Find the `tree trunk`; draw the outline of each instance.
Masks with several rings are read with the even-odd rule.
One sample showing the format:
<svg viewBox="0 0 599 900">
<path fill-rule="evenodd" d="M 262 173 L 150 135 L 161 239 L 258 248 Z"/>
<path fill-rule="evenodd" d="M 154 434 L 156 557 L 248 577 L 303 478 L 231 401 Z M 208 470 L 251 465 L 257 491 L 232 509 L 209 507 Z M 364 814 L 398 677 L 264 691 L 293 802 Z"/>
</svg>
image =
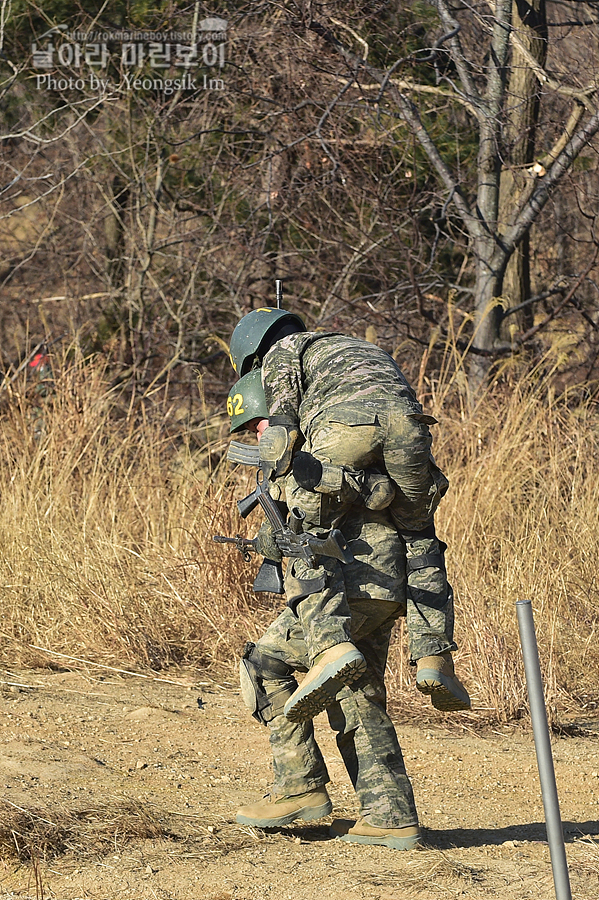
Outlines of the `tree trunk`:
<svg viewBox="0 0 599 900">
<path fill-rule="evenodd" d="M 496 246 L 494 236 L 487 236 L 475 242 L 476 268 L 476 302 L 474 318 L 473 351 L 469 365 L 469 387 L 473 398 L 480 394 L 487 380 L 488 372 L 493 360 L 492 352 L 498 348 L 498 340 L 501 317 L 501 307 L 497 299 L 500 294 L 508 255 Z"/>
<path fill-rule="evenodd" d="M 514 43 L 506 109 L 507 119 L 504 135 L 509 164 L 502 172 L 500 196 L 499 226 L 502 231 L 521 195 L 526 179 L 525 170 L 534 163 L 535 139 L 539 108 L 539 82 L 530 64 L 530 56 L 543 68 L 545 64 L 548 41 L 545 0 L 513 0 L 513 29 L 517 39 Z M 501 291 L 505 310 L 521 304 L 531 297 L 530 264 L 530 235 L 527 233 L 508 261 Z M 511 342 L 516 334 L 527 330 L 532 326 L 533 311 L 530 307 L 506 318 L 501 324 L 499 335 L 501 340 Z M 529 59 L 524 55 L 520 46 L 529 54 Z"/>
<path fill-rule="evenodd" d="M 511 21 L 511 0 L 496 0 L 494 24 L 488 66 L 487 88 L 480 122 L 478 160 L 478 179 L 476 209 L 479 226 L 474 245 L 476 264 L 474 331 L 472 346 L 474 352 L 469 367 L 470 385 L 474 394 L 478 393 L 485 382 L 499 336 L 499 311 L 494 300 L 500 290 L 507 259 L 498 240 L 498 220 L 501 172 L 502 130 Z"/>
</svg>

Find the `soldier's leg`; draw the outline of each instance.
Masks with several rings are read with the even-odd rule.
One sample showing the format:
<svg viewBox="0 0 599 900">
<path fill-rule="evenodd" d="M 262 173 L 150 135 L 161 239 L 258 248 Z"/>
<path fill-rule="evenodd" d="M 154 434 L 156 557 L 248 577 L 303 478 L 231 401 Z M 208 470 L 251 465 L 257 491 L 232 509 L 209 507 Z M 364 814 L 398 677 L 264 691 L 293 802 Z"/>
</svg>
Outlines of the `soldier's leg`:
<svg viewBox="0 0 599 900">
<path fill-rule="evenodd" d="M 469 708 L 469 698 L 463 687 L 455 678 L 450 653 L 458 648 L 453 640 L 453 593 L 447 579 L 444 558 L 445 544 L 436 537 L 433 521 L 434 513 L 448 486 L 447 479 L 435 464 L 431 454 L 432 437 L 426 423 L 417 415 L 408 415 L 398 406 L 383 403 L 374 422 L 371 414 L 349 407 L 343 410 L 346 423 L 335 422 L 322 415 L 311 432 L 308 447 L 314 454 L 335 464 L 359 467 L 378 466 L 391 477 L 397 488 L 394 498 L 388 508 L 397 529 L 405 542 L 408 589 L 407 627 L 412 662 L 423 660 L 424 675 L 417 680 L 418 689 L 431 692 L 433 705 L 443 710 Z M 438 668 L 439 674 L 431 683 L 430 668 Z"/>
<path fill-rule="evenodd" d="M 432 522 L 435 510 L 448 488 L 449 482 L 435 463 L 431 454 L 432 436 L 427 424 L 415 415 L 407 415 L 399 408 L 395 410 L 390 404 L 380 419 L 385 422 L 386 430 L 383 447 L 383 459 L 387 471 L 398 487 L 394 501 L 389 508 L 399 531 L 417 531 L 427 528 Z"/>
<path fill-rule="evenodd" d="M 316 715 L 328 705 L 341 687 L 354 681 L 365 668 L 363 657 L 351 642 L 350 614 L 341 567 L 335 559 L 320 558 L 318 567 L 312 568 L 304 560 L 296 560 L 287 568 L 285 588 L 289 604 L 298 617 L 303 630 L 311 665 L 310 671 L 298 690 L 285 706 L 285 714 L 297 722 Z M 304 445 L 302 471 L 287 475 L 285 483 L 286 502 L 290 510 L 299 512 L 303 518 L 303 531 L 328 532 L 343 511 L 348 511 L 355 500 L 373 504 L 371 508 L 388 505 L 395 491 L 387 476 L 380 476 L 377 484 L 360 480 L 364 472 L 346 482 L 344 464 L 360 463 L 373 455 L 372 446 L 374 432 L 383 434 L 373 423 L 374 416 L 370 415 L 363 431 L 359 425 L 357 431 L 339 422 L 330 422 L 323 416 L 318 427 L 312 430 Z M 332 461 L 336 462 L 323 475 L 323 467 Z"/>
<path fill-rule="evenodd" d="M 334 414 L 321 416 L 311 430 L 305 449 L 319 459 L 335 465 L 357 468 L 378 466 L 389 474 L 397 488 L 394 499 L 388 507 L 396 527 L 406 543 L 408 590 L 408 609 L 407 624 L 412 661 L 423 660 L 424 674 L 416 680 L 419 689 L 432 694 L 433 706 L 447 711 L 468 708 L 470 703 L 467 693 L 454 675 L 451 652 L 457 649 L 453 639 L 453 595 L 447 579 L 443 554 L 446 547 L 436 536 L 433 523 L 434 513 L 448 486 L 448 481 L 435 464 L 430 452 L 432 438 L 426 423 L 391 404 L 383 404 L 377 417 L 358 408 L 343 408 L 344 422 L 334 421 Z M 331 497 L 317 496 L 313 500 L 317 505 L 319 521 L 323 521 L 323 509 L 331 519 L 335 510 Z M 438 668 L 438 675 L 431 681 L 430 668 Z"/>
<path fill-rule="evenodd" d="M 412 660 L 453 651 L 457 649 L 453 639 L 453 595 L 447 580 L 444 556 L 446 545 L 437 538 L 434 526 L 434 513 L 448 486 L 448 481 L 435 464 L 430 453 L 432 438 L 427 425 L 416 416 L 403 415 L 400 411 L 388 410 L 386 422 L 387 428 L 383 452 L 386 467 L 399 489 L 389 510 L 396 526 L 406 545 L 406 565 L 408 585 L 408 605 L 407 624 Z"/>
<path fill-rule="evenodd" d="M 301 558 L 290 560 L 285 577 L 285 591 L 289 606 L 297 617 L 303 631 L 311 668 L 299 691 L 286 707 L 286 714 L 298 722 L 312 716 L 325 708 L 327 700 L 327 685 L 332 677 L 341 678 L 343 683 L 349 683 L 363 668 L 362 657 L 351 642 L 350 612 L 346 597 L 344 580 L 339 561 L 326 557 L 319 557 L 313 566 Z M 286 478 L 285 493 L 288 507 L 302 523 L 303 530 L 321 534 L 329 531 L 333 523 L 327 498 L 321 494 L 302 488 L 291 474 Z"/>
<path fill-rule="evenodd" d="M 471 703 L 468 693 L 455 674 L 452 653 L 457 647 L 453 639 L 454 618 L 453 591 L 447 580 L 443 556 L 446 545 L 437 539 L 432 526 L 427 532 L 404 533 L 407 549 L 407 608 L 406 619 L 411 662 L 417 666 L 416 685 L 421 692 L 430 695 L 433 707 L 446 712 L 470 709 Z"/>
<path fill-rule="evenodd" d="M 361 805 L 361 818 L 355 827 L 346 831 L 349 840 L 360 838 L 360 842 L 389 843 L 388 830 L 408 829 L 394 836 L 399 839 L 412 840 L 417 833 L 417 815 L 411 784 L 407 775 L 401 750 L 394 727 L 386 711 L 386 692 L 383 678 L 392 626 L 401 610 L 401 605 L 384 601 L 350 601 L 356 625 L 353 639 L 367 660 L 368 670 L 359 680 L 339 694 L 336 703 L 327 710 L 331 726 L 337 733 L 337 743 L 349 775 Z"/>
<path fill-rule="evenodd" d="M 305 561 L 298 559 L 290 561 L 285 577 L 285 591 L 289 607 L 296 615 L 302 630 L 310 663 L 322 652 L 339 643 L 351 641 L 351 612 L 347 599 L 341 563 L 335 559 L 322 557 L 317 561 L 321 564 L 313 569 Z"/>
<path fill-rule="evenodd" d="M 470 699 L 467 692 L 455 675 L 451 653 L 457 649 L 453 639 L 454 614 L 452 589 L 448 582 L 444 559 L 446 545 L 437 538 L 434 526 L 434 513 L 448 486 L 448 481 L 436 465 L 430 453 L 432 438 L 427 425 L 416 416 L 407 416 L 388 409 L 386 422 L 387 430 L 383 451 L 386 468 L 399 487 L 389 509 L 398 531 L 406 543 L 407 593 L 407 625 L 411 659 L 417 666 L 416 684 L 419 690 L 430 695 L 434 707 L 444 711 L 464 710 L 470 708 Z"/>
<path fill-rule="evenodd" d="M 269 739 L 273 756 L 274 785 L 272 790 L 279 795 L 292 795 L 327 783 L 329 779 L 322 755 L 315 740 L 311 721 L 299 725 L 291 722 L 282 714 L 285 703 L 297 687 L 295 671 L 307 671 L 310 663 L 302 627 L 296 616 L 288 607 L 281 613 L 255 645 L 258 652 L 264 661 L 272 659 L 288 668 L 285 674 L 274 670 L 278 667 L 262 662 L 259 678 L 271 707 L 262 718 L 269 728 Z"/>
<path fill-rule="evenodd" d="M 353 682 L 365 669 L 366 664 L 361 653 L 351 641 L 351 615 L 346 596 L 345 585 L 341 564 L 337 560 L 323 557 L 318 568 L 312 569 L 301 559 L 294 560 L 286 573 L 285 584 L 289 607 L 297 617 L 297 621 L 301 629 L 310 665 L 310 669 L 301 684 L 285 704 L 284 713 L 291 721 L 302 722 L 312 718 L 327 707 L 342 687 Z"/>
<path fill-rule="evenodd" d="M 257 643 L 246 648 L 242 662 L 242 693 L 246 704 L 257 719 L 268 726 L 270 746 L 273 760 L 273 782 L 271 793 L 260 801 L 238 810 L 237 821 L 262 827 L 281 827 L 297 819 L 310 820 L 327 815 L 332 808 L 325 786 L 330 780 L 322 754 L 315 740 L 312 722 L 293 723 L 283 715 L 284 703 L 297 687 L 294 670 L 308 670 L 309 660 L 301 626 L 291 610 L 287 608 L 275 621 Z"/>
<path fill-rule="evenodd" d="M 447 580 L 444 557 L 446 545 L 437 538 L 433 525 L 427 529 L 417 532 L 403 530 L 402 536 L 406 544 L 406 564 L 408 588 L 407 595 L 407 613 L 406 620 L 411 661 L 415 663 L 420 658 L 455 651 L 457 647 L 453 639 L 454 622 L 453 592 Z"/>
</svg>

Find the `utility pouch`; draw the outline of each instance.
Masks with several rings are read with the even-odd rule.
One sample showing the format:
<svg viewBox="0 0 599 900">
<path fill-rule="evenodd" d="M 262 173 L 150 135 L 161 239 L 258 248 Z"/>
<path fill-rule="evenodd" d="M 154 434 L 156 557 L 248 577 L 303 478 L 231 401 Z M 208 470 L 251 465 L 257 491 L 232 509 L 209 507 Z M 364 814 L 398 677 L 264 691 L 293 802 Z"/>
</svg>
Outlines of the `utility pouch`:
<svg viewBox="0 0 599 900">
<path fill-rule="evenodd" d="M 285 577 L 285 591 L 287 598 L 287 606 L 296 614 L 297 605 L 301 600 L 310 595 L 322 591 L 326 587 L 327 581 L 327 574 L 324 569 L 317 576 L 310 578 L 298 578 L 295 574 L 296 565 L 295 562 L 289 565 Z"/>
</svg>

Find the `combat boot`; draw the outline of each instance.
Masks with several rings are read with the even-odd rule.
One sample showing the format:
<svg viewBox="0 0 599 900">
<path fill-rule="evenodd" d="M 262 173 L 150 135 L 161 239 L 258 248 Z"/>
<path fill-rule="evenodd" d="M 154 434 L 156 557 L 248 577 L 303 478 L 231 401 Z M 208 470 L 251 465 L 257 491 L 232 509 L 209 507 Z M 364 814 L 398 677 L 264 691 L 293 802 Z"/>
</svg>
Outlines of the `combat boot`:
<svg viewBox="0 0 599 900">
<path fill-rule="evenodd" d="M 366 662 L 361 652 L 350 642 L 343 642 L 332 647 L 317 656 L 313 665 L 298 688 L 292 695 L 284 706 L 284 714 L 291 722 L 302 722 L 313 718 L 333 703 L 336 696 L 343 687 L 354 682 L 366 671 Z"/>
<path fill-rule="evenodd" d="M 334 820 L 328 832 L 333 836 L 347 842 L 374 845 L 383 845 L 389 848 L 399 850 L 412 850 L 421 848 L 421 837 L 418 825 L 413 825 L 401 828 L 390 828 L 373 826 L 366 823 L 362 817 L 356 822 L 342 819 Z"/>
<path fill-rule="evenodd" d="M 432 704 L 437 709 L 444 712 L 466 710 L 471 707 L 470 698 L 466 690 L 455 675 L 453 661 L 451 653 L 447 652 L 439 655 L 426 657 L 417 660 L 416 688 L 421 692 L 430 695 Z"/>
<path fill-rule="evenodd" d="M 298 819 L 312 821 L 330 814 L 332 810 L 332 804 L 325 786 L 301 794 L 290 797 L 279 797 L 275 795 L 268 795 L 261 800 L 238 810 L 236 817 L 237 823 L 266 828 L 282 827 Z"/>
</svg>

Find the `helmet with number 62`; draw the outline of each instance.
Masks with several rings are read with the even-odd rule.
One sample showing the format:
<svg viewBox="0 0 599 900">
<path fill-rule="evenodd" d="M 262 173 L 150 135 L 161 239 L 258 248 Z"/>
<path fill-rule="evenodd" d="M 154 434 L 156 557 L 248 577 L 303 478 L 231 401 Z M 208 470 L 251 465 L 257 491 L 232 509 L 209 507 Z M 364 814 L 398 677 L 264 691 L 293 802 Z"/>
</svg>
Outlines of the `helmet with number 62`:
<svg viewBox="0 0 599 900">
<path fill-rule="evenodd" d="M 231 387 L 227 399 L 227 410 L 230 420 L 230 432 L 234 433 L 242 429 L 253 419 L 268 419 L 269 415 L 261 379 L 261 369 L 254 369 L 240 379 Z"/>
<path fill-rule="evenodd" d="M 242 318 L 233 331 L 230 344 L 230 356 L 233 367 L 240 377 L 244 376 L 253 368 L 255 364 L 260 365 L 267 350 L 277 341 L 289 334 L 306 331 L 306 326 L 299 316 L 286 310 L 268 307 L 253 310 Z"/>
</svg>

